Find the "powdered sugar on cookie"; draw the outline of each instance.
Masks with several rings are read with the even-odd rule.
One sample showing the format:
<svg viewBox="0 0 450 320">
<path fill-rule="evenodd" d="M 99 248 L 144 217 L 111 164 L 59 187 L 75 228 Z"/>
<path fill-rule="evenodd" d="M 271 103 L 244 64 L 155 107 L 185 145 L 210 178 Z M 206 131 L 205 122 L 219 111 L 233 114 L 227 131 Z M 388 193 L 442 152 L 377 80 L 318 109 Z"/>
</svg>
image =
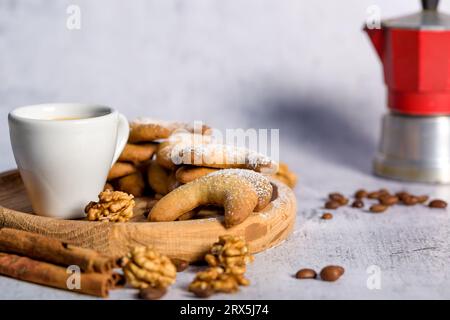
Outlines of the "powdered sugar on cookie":
<svg viewBox="0 0 450 320">
<path fill-rule="evenodd" d="M 272 195 L 272 187 L 268 178 L 260 173 L 251 170 L 245 169 L 225 169 L 223 170 L 219 170 L 215 172 L 208 174 L 207 177 L 216 176 L 228 177 L 229 176 L 238 176 L 242 177 L 246 180 L 251 183 L 259 198 L 265 198 Z"/>
<path fill-rule="evenodd" d="M 177 131 L 171 135 L 168 140 L 170 143 L 170 145 L 178 147 L 178 148 L 186 146 L 205 145 L 211 142 L 212 141 L 212 137 L 211 136 L 198 133 L 192 133 L 184 131 L 180 131 L 180 132 Z"/>
<path fill-rule="evenodd" d="M 243 222 L 252 212 L 262 210 L 270 203 L 272 196 L 272 186 L 268 178 L 259 173 L 250 170 L 240 169 L 225 169 L 210 174 L 183 185 L 166 195 L 156 203 L 149 215 L 149 219 L 156 222 L 161 221 L 173 221 L 188 212 L 202 205 L 210 205 L 210 204 L 223 206 L 225 218 L 224 223 L 226 227 L 231 227 Z"/>
<path fill-rule="evenodd" d="M 261 171 L 266 171 L 269 173 L 277 172 L 278 164 L 266 156 L 254 151 L 245 148 L 228 145 L 210 143 L 212 144 L 197 144 L 189 145 L 183 144 L 175 146 L 171 155 L 172 161 L 176 164 L 189 164 L 201 166 L 206 166 L 221 167 L 222 164 L 225 167 L 243 167 L 254 170 Z"/>
</svg>

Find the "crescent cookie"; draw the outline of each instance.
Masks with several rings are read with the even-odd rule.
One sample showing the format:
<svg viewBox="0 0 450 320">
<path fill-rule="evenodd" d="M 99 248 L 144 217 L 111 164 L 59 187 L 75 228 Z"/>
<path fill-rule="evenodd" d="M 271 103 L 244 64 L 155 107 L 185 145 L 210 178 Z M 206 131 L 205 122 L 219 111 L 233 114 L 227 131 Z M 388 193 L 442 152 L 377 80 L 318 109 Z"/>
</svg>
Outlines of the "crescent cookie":
<svg viewBox="0 0 450 320">
<path fill-rule="evenodd" d="M 275 173 L 278 169 L 278 164 L 268 157 L 254 151 L 244 148 L 221 144 L 210 143 L 212 144 L 200 144 L 188 145 L 178 144 L 174 146 L 169 150 L 165 150 L 158 155 L 160 163 L 169 166 L 168 164 L 177 165 L 191 165 L 203 167 L 207 167 L 224 169 L 233 168 L 250 169 L 256 171 L 266 173 Z"/>
<path fill-rule="evenodd" d="M 179 122 L 163 121 L 147 118 L 138 118 L 130 123 L 130 129 L 129 142 L 133 143 L 140 142 L 150 142 L 156 140 L 169 138 L 175 131 L 189 132 L 194 133 L 192 132 L 198 131 L 198 133 L 203 133 L 209 130 L 209 127 L 205 125 L 202 125 L 198 128 L 187 123 Z"/>
<path fill-rule="evenodd" d="M 147 161 L 152 158 L 153 155 L 156 151 L 159 145 L 154 143 L 138 144 L 134 144 L 128 143 L 119 157 L 118 161 L 131 162 L 137 164 Z"/>
<path fill-rule="evenodd" d="M 176 170 L 175 176 L 177 181 L 184 184 L 190 182 L 206 175 L 214 172 L 220 169 L 215 168 L 199 167 L 191 166 L 182 166 Z"/>
<path fill-rule="evenodd" d="M 217 171 L 181 186 L 164 196 L 152 209 L 149 215 L 149 221 L 174 221 L 184 214 L 202 205 L 214 205 L 223 206 L 225 218 L 225 227 L 231 227 L 244 221 L 252 212 L 261 210 L 267 206 L 271 199 L 272 195 L 272 186 L 268 178 L 261 174 L 250 170 L 240 169 L 228 169 Z"/>
<path fill-rule="evenodd" d="M 107 179 L 108 181 L 111 180 L 125 176 L 133 173 L 137 171 L 137 168 L 132 164 L 124 162 L 116 162 L 109 171 Z"/>
<path fill-rule="evenodd" d="M 145 187 L 145 182 L 141 172 L 138 171 L 129 175 L 122 177 L 117 180 L 117 186 L 118 190 L 131 194 L 135 197 L 140 197 L 143 195 Z"/>
<path fill-rule="evenodd" d="M 171 156 L 172 150 L 174 146 L 175 145 L 168 141 L 161 143 L 157 151 L 156 158 L 156 162 L 162 167 L 170 170 L 175 169 L 176 166 L 173 163 L 170 158 Z"/>
<path fill-rule="evenodd" d="M 169 139 L 159 145 L 156 156 L 156 159 L 159 164 L 165 168 L 169 169 L 173 169 L 177 166 L 172 162 L 171 158 L 174 148 L 179 148 L 187 146 L 193 146 L 199 144 L 207 144 L 211 142 L 213 138 L 211 136 L 202 134 L 194 133 L 178 132 L 172 135 L 171 135 Z"/>
<path fill-rule="evenodd" d="M 168 193 L 172 191 L 182 185 L 182 183 L 177 180 L 175 175 L 175 171 L 173 170 L 172 169 L 168 178 L 167 185 L 167 189 Z"/>
<path fill-rule="evenodd" d="M 189 166 L 185 165 L 178 168 L 175 173 L 177 181 L 184 184 L 221 169 L 214 168 L 202 167 Z M 297 176 L 288 168 L 287 164 L 283 163 L 279 163 L 279 169 L 277 173 L 271 176 L 275 179 L 282 182 L 287 185 L 291 188 L 295 187 L 297 180 Z"/>
<path fill-rule="evenodd" d="M 149 165 L 147 171 L 147 179 L 150 186 L 155 193 L 164 195 L 169 192 L 169 179 L 171 175 L 171 171 L 166 169 L 161 166 L 154 160 L 152 160 Z"/>
<path fill-rule="evenodd" d="M 290 187 L 290 188 L 294 188 L 296 186 L 297 182 L 297 177 L 295 173 L 291 171 L 286 163 L 280 163 L 278 172 L 274 175 L 272 176 L 276 179 L 284 183 Z"/>
</svg>

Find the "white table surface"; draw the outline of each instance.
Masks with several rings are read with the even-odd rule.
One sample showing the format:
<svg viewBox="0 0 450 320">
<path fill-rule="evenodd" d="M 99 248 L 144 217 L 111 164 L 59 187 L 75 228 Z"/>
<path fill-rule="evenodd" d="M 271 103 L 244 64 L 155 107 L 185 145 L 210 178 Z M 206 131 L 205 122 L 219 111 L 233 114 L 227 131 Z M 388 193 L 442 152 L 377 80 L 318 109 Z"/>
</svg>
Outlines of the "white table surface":
<svg viewBox="0 0 450 320">
<path fill-rule="evenodd" d="M 299 184 L 295 190 L 298 202 L 297 222 L 293 234 L 279 246 L 257 255 L 247 274 L 252 284 L 234 295 L 217 295 L 212 298 L 235 299 L 354 299 L 450 298 L 450 215 L 448 210 L 431 210 L 423 206 L 407 207 L 398 206 L 385 213 L 376 215 L 349 208 L 338 209 L 332 220 L 320 221 L 324 199 L 329 192 L 339 191 L 350 196 L 357 188 L 376 189 L 386 187 L 393 191 L 404 190 L 450 200 L 450 187 L 403 183 L 377 178 L 371 174 L 371 163 L 378 139 L 380 115 L 385 112 L 385 100 L 381 69 L 376 56 L 361 28 L 367 9 L 374 1 L 347 0 L 345 9 L 335 0 L 324 0 L 313 4 L 309 1 L 207 1 L 193 0 L 186 4 L 176 1 L 135 1 L 136 5 L 125 8 L 122 1 L 79 1 L 84 19 L 80 31 L 68 31 L 65 27 L 66 7 L 74 1 L 14 1 L 4 0 L 0 5 L 0 172 L 15 167 L 9 144 L 6 114 L 15 106 L 50 101 L 73 101 L 106 103 L 118 108 L 130 118 L 143 115 L 166 119 L 201 120 L 220 128 L 280 128 L 280 155 L 299 176 Z M 91 297 L 26 283 L 0 276 L 0 299 L 87 299 Z M 308 267 L 318 270 L 327 264 L 339 264 L 346 268 L 344 276 L 334 283 L 311 280 L 298 281 L 292 277 L 299 268 Z M 178 274 L 177 281 L 165 298 L 170 299 L 188 299 L 193 298 L 185 289 L 194 276 L 194 269 Z M 408 1 L 381 1 L 375 1 L 387 16 L 407 13 L 418 9 Z M 367 268 L 374 265 L 381 269 L 381 290 L 369 290 Z M 136 297 L 134 289 L 112 291 L 109 299 L 127 299 Z"/>
</svg>

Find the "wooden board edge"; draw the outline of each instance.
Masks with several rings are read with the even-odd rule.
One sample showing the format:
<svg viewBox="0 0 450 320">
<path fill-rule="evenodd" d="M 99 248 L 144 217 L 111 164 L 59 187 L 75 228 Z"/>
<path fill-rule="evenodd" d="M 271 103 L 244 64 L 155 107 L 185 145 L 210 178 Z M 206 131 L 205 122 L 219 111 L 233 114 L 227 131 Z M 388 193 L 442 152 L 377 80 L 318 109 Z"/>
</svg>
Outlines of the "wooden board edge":
<svg viewBox="0 0 450 320">
<path fill-rule="evenodd" d="M 139 245 L 152 245 L 158 250 L 170 256 L 193 261 L 201 259 L 203 255 L 217 239 L 219 235 L 230 234 L 245 237 L 253 254 L 280 244 L 292 231 L 295 223 L 296 213 L 296 199 L 292 190 L 282 183 L 272 179 L 272 183 L 277 187 L 279 195 L 270 205 L 261 212 L 255 213 L 239 225 L 230 229 L 224 228 L 220 221 L 215 218 L 185 221 L 152 223 L 140 222 L 114 223 L 61 220 L 33 215 L 12 210 L 0 206 L 0 227 L 9 227 L 34 232 L 53 237 L 71 244 L 94 249 L 113 256 L 123 256 L 131 247 Z M 17 171 L 13 170 L 0 174 L 1 179 L 13 175 L 17 175 Z"/>
</svg>

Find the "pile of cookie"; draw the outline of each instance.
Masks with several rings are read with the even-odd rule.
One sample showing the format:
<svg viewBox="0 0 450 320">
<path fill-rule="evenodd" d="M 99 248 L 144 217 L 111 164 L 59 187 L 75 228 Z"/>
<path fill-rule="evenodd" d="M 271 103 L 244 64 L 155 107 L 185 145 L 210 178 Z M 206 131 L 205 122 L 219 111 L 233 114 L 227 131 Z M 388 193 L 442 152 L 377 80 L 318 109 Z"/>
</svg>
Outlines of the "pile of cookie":
<svg viewBox="0 0 450 320">
<path fill-rule="evenodd" d="M 137 197 L 152 197 L 154 201 L 148 219 L 150 221 L 168 221 L 192 219 L 196 217 L 210 205 L 222 208 L 225 216 L 225 226 L 230 227 L 240 223 L 253 211 L 262 210 L 272 199 L 273 187 L 268 177 L 270 176 L 293 188 L 297 179 L 295 174 L 291 172 L 286 164 L 280 164 L 263 155 L 249 149 L 218 143 L 212 137 L 210 127 L 203 125 L 199 126 L 178 122 L 155 121 L 151 119 L 141 118 L 131 122 L 129 140 L 118 160 L 113 166 L 109 173 L 105 191 L 101 198 L 124 199 L 107 208 L 129 208 L 132 198 L 126 200 L 125 194 L 116 194 L 114 198 L 110 193 L 119 191 Z M 90 220 L 101 220 L 94 218 L 101 216 L 105 219 L 109 212 L 102 211 L 107 206 L 99 207 L 101 203 L 92 203 L 85 209 L 89 216 L 94 217 Z M 117 222 L 125 219 L 116 219 Z"/>
</svg>

